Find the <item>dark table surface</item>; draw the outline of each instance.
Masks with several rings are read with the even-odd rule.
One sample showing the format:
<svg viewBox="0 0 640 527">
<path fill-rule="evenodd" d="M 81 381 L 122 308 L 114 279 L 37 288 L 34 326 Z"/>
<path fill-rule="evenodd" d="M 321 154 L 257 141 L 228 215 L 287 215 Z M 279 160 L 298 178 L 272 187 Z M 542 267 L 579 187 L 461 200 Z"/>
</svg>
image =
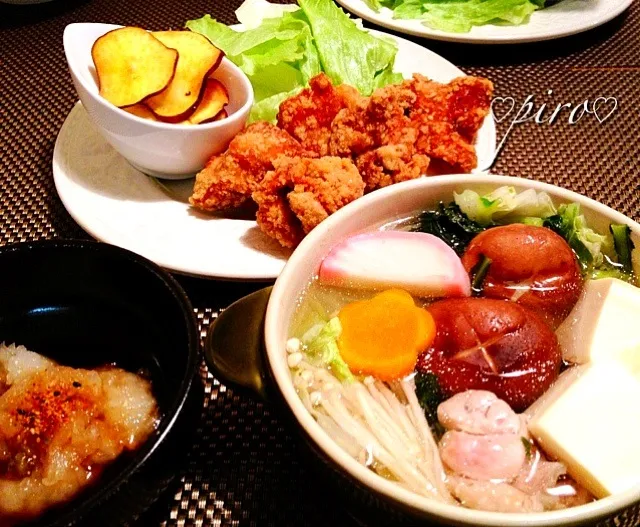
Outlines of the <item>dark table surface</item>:
<svg viewBox="0 0 640 527">
<path fill-rule="evenodd" d="M 599 100 L 601 122 L 591 114 L 570 125 L 566 113 L 553 124 L 528 122 L 514 128 L 492 172 L 546 181 L 583 193 L 640 221 L 640 113 L 637 106 L 640 96 L 640 8 L 636 3 L 623 15 L 601 27 L 580 35 L 546 43 L 492 47 L 443 43 L 411 38 L 455 63 L 468 73 L 486 76 L 495 83 L 498 97 L 514 97 L 517 107 L 531 94 L 537 107 Z M 66 25 L 73 22 L 98 22 L 142 26 L 154 30 L 183 27 L 185 21 L 208 13 L 225 23 L 235 23 L 234 11 L 240 0 L 192 0 L 187 2 L 128 0 L 59 0 L 46 4 L 27 6 L 0 5 L 0 245 L 44 238 L 89 238 L 63 208 L 53 182 L 51 162 L 56 135 L 77 98 L 66 67 L 61 36 Z M 166 495 L 135 524 L 140 525 L 192 526 L 209 525 L 302 525 L 352 525 L 346 506 L 325 499 L 325 490 L 301 458 L 296 437 L 277 411 L 243 394 L 234 393 L 214 380 L 203 365 L 201 371 L 206 397 L 197 440 L 189 454 L 183 474 Z M 178 277 L 193 303 L 202 335 L 219 310 L 262 285 L 253 283 L 235 283 Z M 637 511 L 629 512 L 605 524 L 626 527 L 638 526 Z M 499 139 L 506 130 L 509 118 L 499 124 Z M 608 119 L 603 119 L 614 104 L 614 97 L 618 106 Z"/>
</svg>

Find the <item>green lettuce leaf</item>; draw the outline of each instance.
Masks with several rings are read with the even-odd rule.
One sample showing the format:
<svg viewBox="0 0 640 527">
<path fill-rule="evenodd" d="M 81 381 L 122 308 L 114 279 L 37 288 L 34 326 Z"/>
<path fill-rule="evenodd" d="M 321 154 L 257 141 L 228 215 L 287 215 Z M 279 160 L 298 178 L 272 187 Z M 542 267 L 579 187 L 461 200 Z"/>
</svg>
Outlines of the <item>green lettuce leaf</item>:
<svg viewBox="0 0 640 527">
<path fill-rule="evenodd" d="M 255 104 L 250 116 L 250 121 L 261 120 L 275 121 L 280 102 L 304 88 L 312 77 L 324 71 L 335 84 L 348 83 L 365 95 L 369 95 L 376 88 L 402 80 L 402 75 L 392 72 L 398 46 L 391 40 L 374 37 L 361 27 L 330 0 L 300 0 L 300 7 L 271 4 L 265 0 L 246 0 L 236 13 L 248 29 L 244 31 L 236 31 L 207 15 L 199 19 L 187 21 L 186 27 L 205 36 L 215 45 L 224 51 L 226 56 L 246 73 L 253 86 Z"/>
<path fill-rule="evenodd" d="M 365 3 L 368 7 L 377 12 L 381 9 L 381 5 L 379 0 L 364 0 Z"/>
<path fill-rule="evenodd" d="M 422 0 L 401 0 L 394 5 L 382 4 L 394 10 L 393 17 L 397 19 L 418 19 L 422 18 L 424 13 Z"/>
<path fill-rule="evenodd" d="M 251 110 L 249 120 L 250 122 L 259 121 L 265 121 L 274 122 L 277 116 L 279 105 L 286 99 L 298 93 L 303 88 L 299 88 L 288 92 L 283 92 L 277 93 L 269 97 L 263 99 L 259 102 L 255 103 Z"/>
<path fill-rule="evenodd" d="M 370 95 L 376 87 L 376 76 L 392 70 L 397 50 L 396 44 L 388 40 L 375 37 L 358 27 L 348 15 L 331 1 L 323 0 L 299 0 L 299 5 L 308 18 L 324 71 L 337 84 L 345 83 L 356 87 L 364 95 Z"/>
<path fill-rule="evenodd" d="M 378 4 L 394 10 L 394 18 L 405 19 L 422 19 L 424 25 L 436 29 L 449 32 L 469 32 L 473 26 L 489 24 L 504 25 L 518 25 L 526 23 L 530 15 L 536 10 L 544 7 L 545 0 L 379 0 Z M 369 6 L 376 10 L 375 3 Z"/>
<path fill-rule="evenodd" d="M 255 29 L 244 31 L 237 31 L 215 20 L 208 14 L 199 19 L 191 20 L 186 22 L 186 27 L 190 30 L 204 35 L 216 46 L 224 51 L 228 58 L 238 58 L 254 48 L 266 43 L 296 37 L 298 32 L 292 29 L 287 31 L 281 18 L 273 19 L 265 19 L 261 25 Z"/>
<path fill-rule="evenodd" d="M 390 69 L 386 69 L 376 75 L 374 79 L 373 88 L 375 89 L 383 87 L 389 84 L 395 84 L 399 83 L 404 79 L 401 73 L 394 72 Z"/>
</svg>

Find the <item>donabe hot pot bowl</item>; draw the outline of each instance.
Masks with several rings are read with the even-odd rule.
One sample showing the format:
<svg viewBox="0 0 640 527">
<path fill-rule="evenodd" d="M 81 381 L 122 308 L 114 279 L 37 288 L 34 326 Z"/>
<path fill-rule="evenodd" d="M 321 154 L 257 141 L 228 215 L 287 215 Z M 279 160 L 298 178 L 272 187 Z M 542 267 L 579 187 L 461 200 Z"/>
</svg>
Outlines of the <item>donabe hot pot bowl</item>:
<svg viewBox="0 0 640 527">
<path fill-rule="evenodd" d="M 464 526 L 499 527 L 538 527 L 586 525 L 611 516 L 640 501 L 640 487 L 577 507 L 541 513 L 503 513 L 479 511 L 442 503 L 414 493 L 376 474 L 361 464 L 338 445 L 320 426 L 305 407 L 296 391 L 287 361 L 286 343 L 290 335 L 290 326 L 299 300 L 313 277 L 317 275 L 321 261 L 337 243 L 349 236 L 422 211 L 433 209 L 441 202 L 448 203 L 453 200 L 453 194 L 468 189 L 484 194 L 506 185 L 513 187 L 519 192 L 529 189 L 546 192 L 556 204 L 577 202 L 590 226 L 598 232 L 607 232 L 610 223 L 626 224 L 631 228 L 633 241 L 640 247 L 640 225 L 614 210 L 586 197 L 552 185 L 519 178 L 490 175 L 448 175 L 417 179 L 378 190 L 348 205 L 324 221 L 307 236 L 294 252 L 272 289 L 259 291 L 228 308 L 210 328 L 205 348 L 205 358 L 214 374 L 224 382 L 245 387 L 280 404 L 283 414 L 289 418 L 313 453 L 312 457 L 345 499 L 347 509 L 367 523 L 379 525 L 399 524 L 420 525 L 442 524 Z"/>
</svg>

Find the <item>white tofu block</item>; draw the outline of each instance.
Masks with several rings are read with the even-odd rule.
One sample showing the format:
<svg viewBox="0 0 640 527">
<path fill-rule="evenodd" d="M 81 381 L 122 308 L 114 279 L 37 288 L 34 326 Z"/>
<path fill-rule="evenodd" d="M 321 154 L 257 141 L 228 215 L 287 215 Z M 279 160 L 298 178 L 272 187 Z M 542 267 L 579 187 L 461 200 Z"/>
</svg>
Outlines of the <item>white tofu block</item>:
<svg viewBox="0 0 640 527">
<path fill-rule="evenodd" d="M 613 358 L 622 352 L 640 347 L 640 288 L 617 279 L 608 278 L 597 280 L 590 280 L 586 282 L 581 296 L 571 313 L 555 332 L 563 353 L 564 360 L 574 363 L 583 364 L 604 358 Z"/>
<path fill-rule="evenodd" d="M 544 451 L 552 457 L 566 464 L 569 474 L 598 498 L 625 491 L 640 483 L 640 380 L 619 361 L 602 361 L 589 366 L 554 400 L 549 402 L 542 410 L 537 412 L 529 424 L 529 432 L 539 443 Z"/>
<path fill-rule="evenodd" d="M 640 381 L 640 346 L 634 348 L 629 348 L 618 354 L 615 358 L 616 360 L 624 365 L 626 369 Z"/>
<path fill-rule="evenodd" d="M 534 419 L 539 413 L 543 412 L 546 408 L 552 404 L 565 392 L 588 367 L 587 365 L 577 365 L 568 369 L 561 373 L 548 390 L 541 395 L 531 406 L 527 408 L 524 414 L 528 422 Z"/>
</svg>

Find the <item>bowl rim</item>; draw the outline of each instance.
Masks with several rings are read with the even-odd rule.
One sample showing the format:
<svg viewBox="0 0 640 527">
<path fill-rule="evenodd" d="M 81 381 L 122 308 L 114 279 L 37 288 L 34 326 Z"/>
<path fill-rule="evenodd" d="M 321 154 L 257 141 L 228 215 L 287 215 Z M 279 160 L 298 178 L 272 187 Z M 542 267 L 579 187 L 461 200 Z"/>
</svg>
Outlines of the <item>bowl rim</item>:
<svg viewBox="0 0 640 527">
<path fill-rule="evenodd" d="M 109 102 L 96 92 L 97 85 L 86 80 L 85 76 L 78 73 L 74 67 L 75 61 L 70 60 L 70 56 L 73 46 L 79 43 L 74 38 L 74 33 L 84 28 L 104 29 L 103 35 L 110 31 L 127 26 L 115 24 L 88 22 L 75 22 L 65 26 L 63 34 L 63 43 L 67 65 L 73 76 L 81 85 L 91 98 L 95 101 L 105 110 L 116 114 L 125 119 L 149 126 L 158 131 L 187 131 L 193 133 L 220 129 L 235 123 L 240 120 L 244 120 L 254 104 L 254 93 L 252 84 L 246 74 L 236 65 L 223 54 L 219 68 L 223 66 L 242 82 L 244 91 L 247 95 L 246 99 L 237 110 L 224 119 L 195 125 L 163 122 L 143 118 L 125 111 Z M 99 36 L 90 43 L 91 47 Z"/>
<path fill-rule="evenodd" d="M 82 518 L 97 506 L 111 498 L 119 489 L 126 482 L 145 465 L 173 430 L 176 422 L 187 403 L 200 366 L 199 338 L 193 308 L 187 294 L 173 276 L 153 262 L 131 251 L 112 245 L 92 240 L 72 239 L 50 239 L 15 243 L 0 247 L 0 259 L 9 254 L 31 254 L 35 252 L 67 249 L 108 254 L 127 261 L 133 265 L 142 267 L 158 279 L 178 304 L 187 330 L 187 348 L 185 372 L 178 388 L 154 432 L 141 447 L 134 452 L 129 462 L 105 485 L 95 485 L 89 488 L 89 492 L 78 505 L 45 525 L 57 525 Z"/>
<path fill-rule="evenodd" d="M 604 204 L 570 190 L 548 183 L 517 177 L 485 174 L 460 174 L 428 177 L 400 183 L 373 192 L 347 205 L 326 219 L 307 236 L 293 253 L 274 285 L 267 308 L 264 333 L 267 362 L 279 391 L 297 422 L 320 450 L 344 472 L 371 490 L 409 509 L 460 525 L 491 527 L 549 527 L 559 525 L 573 525 L 612 515 L 640 501 L 640 484 L 626 491 L 587 504 L 558 511 L 550 511 L 539 513 L 506 513 L 479 511 L 442 503 L 427 497 L 423 497 L 379 476 L 360 464 L 338 445 L 320 426 L 306 409 L 297 394 L 286 362 L 275 359 L 283 353 L 286 337 L 278 333 L 281 306 L 296 301 L 300 291 L 289 291 L 288 284 L 298 272 L 298 267 L 305 264 L 307 252 L 345 219 L 357 215 L 360 210 L 370 207 L 399 193 L 420 192 L 442 185 L 456 185 L 473 184 L 499 187 L 505 185 L 528 188 L 549 193 L 554 200 L 574 201 L 616 223 L 626 223 L 636 236 L 640 236 L 640 224 Z"/>
</svg>

